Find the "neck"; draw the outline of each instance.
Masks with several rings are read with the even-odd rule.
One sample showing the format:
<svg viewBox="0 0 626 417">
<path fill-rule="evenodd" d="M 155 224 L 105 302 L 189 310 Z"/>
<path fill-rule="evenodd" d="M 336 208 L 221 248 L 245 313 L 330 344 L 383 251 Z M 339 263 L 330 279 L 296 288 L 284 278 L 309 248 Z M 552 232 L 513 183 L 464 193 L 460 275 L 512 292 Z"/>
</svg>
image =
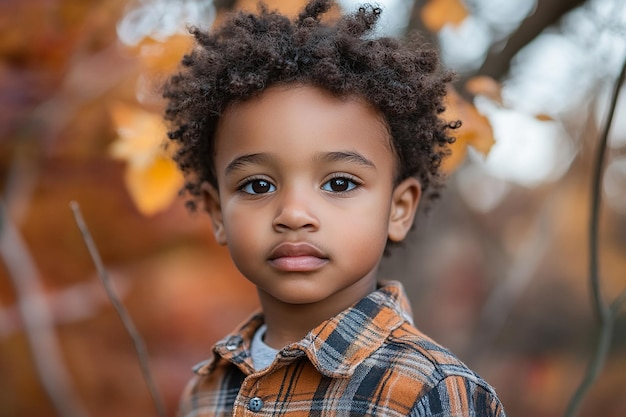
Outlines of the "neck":
<svg viewBox="0 0 626 417">
<path fill-rule="evenodd" d="M 267 329 L 264 340 L 267 345 L 273 348 L 278 349 L 301 340 L 314 328 L 348 308 L 369 294 L 376 289 L 376 283 L 372 281 L 371 285 L 364 286 L 356 291 L 350 291 L 349 295 L 343 294 L 335 294 L 321 302 L 298 304 L 285 303 L 272 297 L 259 288 L 258 290 Z"/>
</svg>

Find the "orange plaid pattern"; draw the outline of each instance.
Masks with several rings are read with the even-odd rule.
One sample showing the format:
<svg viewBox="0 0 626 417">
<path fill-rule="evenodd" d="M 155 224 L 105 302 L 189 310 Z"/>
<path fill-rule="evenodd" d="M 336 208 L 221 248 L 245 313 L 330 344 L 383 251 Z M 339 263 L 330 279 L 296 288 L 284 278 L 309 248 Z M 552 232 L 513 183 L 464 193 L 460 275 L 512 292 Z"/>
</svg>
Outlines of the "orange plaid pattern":
<svg viewBox="0 0 626 417">
<path fill-rule="evenodd" d="M 249 348 L 254 333 L 263 322 L 262 315 L 255 315 L 237 331 L 216 344 L 213 358 L 196 366 L 195 373 L 183 395 L 179 412 L 180 417 L 223 416 L 389 416 L 504 417 L 505 413 L 493 389 L 484 381 L 449 352 L 418 331 L 412 324 L 410 307 L 401 285 L 396 282 L 390 282 L 348 309 L 315 328 L 301 341 L 283 348 L 269 367 L 261 371 L 254 371 Z"/>
</svg>

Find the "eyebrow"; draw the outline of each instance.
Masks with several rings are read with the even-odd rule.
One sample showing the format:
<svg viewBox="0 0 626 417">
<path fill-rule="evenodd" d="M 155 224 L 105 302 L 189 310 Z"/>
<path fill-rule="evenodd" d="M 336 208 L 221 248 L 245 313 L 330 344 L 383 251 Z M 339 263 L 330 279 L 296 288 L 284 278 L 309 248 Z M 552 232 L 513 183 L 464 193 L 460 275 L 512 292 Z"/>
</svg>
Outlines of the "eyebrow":
<svg viewBox="0 0 626 417">
<path fill-rule="evenodd" d="M 330 162 L 344 162 L 356 164 L 367 168 L 376 169 L 376 167 L 374 163 L 362 155 L 357 152 L 351 151 L 339 151 L 337 152 L 330 152 L 321 154 L 319 157 L 320 160 Z"/>
<path fill-rule="evenodd" d="M 375 170 L 376 168 L 374 163 L 362 155 L 357 152 L 351 151 L 337 151 L 333 152 L 321 153 L 316 159 L 325 162 L 345 162 L 354 164 Z M 232 160 L 225 168 L 225 174 L 227 175 L 237 170 L 242 169 L 247 165 L 262 164 L 272 160 L 273 159 L 268 153 L 256 153 L 252 154 L 247 154 L 239 156 Z"/>
<path fill-rule="evenodd" d="M 271 156 L 265 153 L 256 153 L 252 154 L 248 154 L 239 156 L 234 159 L 226 166 L 225 171 L 226 176 L 233 171 L 241 169 L 247 165 L 254 164 L 261 164 L 269 161 L 272 159 Z"/>
</svg>

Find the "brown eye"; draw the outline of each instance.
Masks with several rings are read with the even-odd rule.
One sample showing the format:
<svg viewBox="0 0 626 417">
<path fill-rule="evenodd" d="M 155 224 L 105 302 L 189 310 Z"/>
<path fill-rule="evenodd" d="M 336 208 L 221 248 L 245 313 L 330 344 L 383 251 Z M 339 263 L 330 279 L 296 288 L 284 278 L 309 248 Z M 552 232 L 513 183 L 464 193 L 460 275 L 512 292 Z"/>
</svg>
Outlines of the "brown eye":
<svg viewBox="0 0 626 417">
<path fill-rule="evenodd" d="M 251 180 L 243 185 L 240 190 L 248 194 L 256 195 L 259 194 L 264 194 L 272 192 L 276 189 L 274 185 L 269 182 L 265 180 Z"/>
<path fill-rule="evenodd" d="M 338 193 L 350 191 L 358 186 L 353 181 L 348 178 L 344 177 L 336 177 L 331 179 L 322 186 L 322 189 L 326 191 Z"/>
</svg>

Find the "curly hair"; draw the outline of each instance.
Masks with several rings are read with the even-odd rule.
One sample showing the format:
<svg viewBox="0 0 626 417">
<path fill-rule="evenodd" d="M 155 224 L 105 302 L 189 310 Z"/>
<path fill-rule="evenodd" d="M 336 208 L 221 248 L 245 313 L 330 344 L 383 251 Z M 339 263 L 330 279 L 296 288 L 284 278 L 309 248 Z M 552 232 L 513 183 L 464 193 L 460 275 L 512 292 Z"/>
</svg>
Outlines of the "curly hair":
<svg viewBox="0 0 626 417">
<path fill-rule="evenodd" d="M 196 47 L 183 58 L 181 70 L 166 82 L 163 94 L 167 101 L 165 119 L 169 124 L 168 136 L 177 146 L 174 159 L 186 178 L 185 188 L 191 195 L 190 204 L 193 208 L 201 192 L 201 183 L 206 181 L 218 188 L 213 161 L 215 132 L 222 113 L 233 103 L 245 101 L 260 94 L 270 86 L 278 84 L 303 84 L 321 88 L 339 97 L 355 96 L 364 99 L 380 112 L 389 130 L 397 160 L 397 182 L 413 175 L 419 180 L 426 200 L 437 198 L 443 179 L 440 167 L 442 159 L 449 153 L 448 145 L 455 141 L 448 131 L 459 126 L 459 122 L 446 123 L 440 116 L 444 109 L 443 101 L 448 83 L 452 81 L 452 73 L 441 68 L 437 52 L 415 36 L 407 40 L 385 37 L 374 38 L 372 34 L 381 12 L 380 8 L 365 4 L 355 12 L 328 23 L 321 18 L 333 5 L 333 0 L 311 0 L 293 21 L 261 4 L 257 14 L 242 11 L 232 14 L 216 31 L 210 32 L 194 28 L 189 29 L 196 39 Z"/>
</svg>

